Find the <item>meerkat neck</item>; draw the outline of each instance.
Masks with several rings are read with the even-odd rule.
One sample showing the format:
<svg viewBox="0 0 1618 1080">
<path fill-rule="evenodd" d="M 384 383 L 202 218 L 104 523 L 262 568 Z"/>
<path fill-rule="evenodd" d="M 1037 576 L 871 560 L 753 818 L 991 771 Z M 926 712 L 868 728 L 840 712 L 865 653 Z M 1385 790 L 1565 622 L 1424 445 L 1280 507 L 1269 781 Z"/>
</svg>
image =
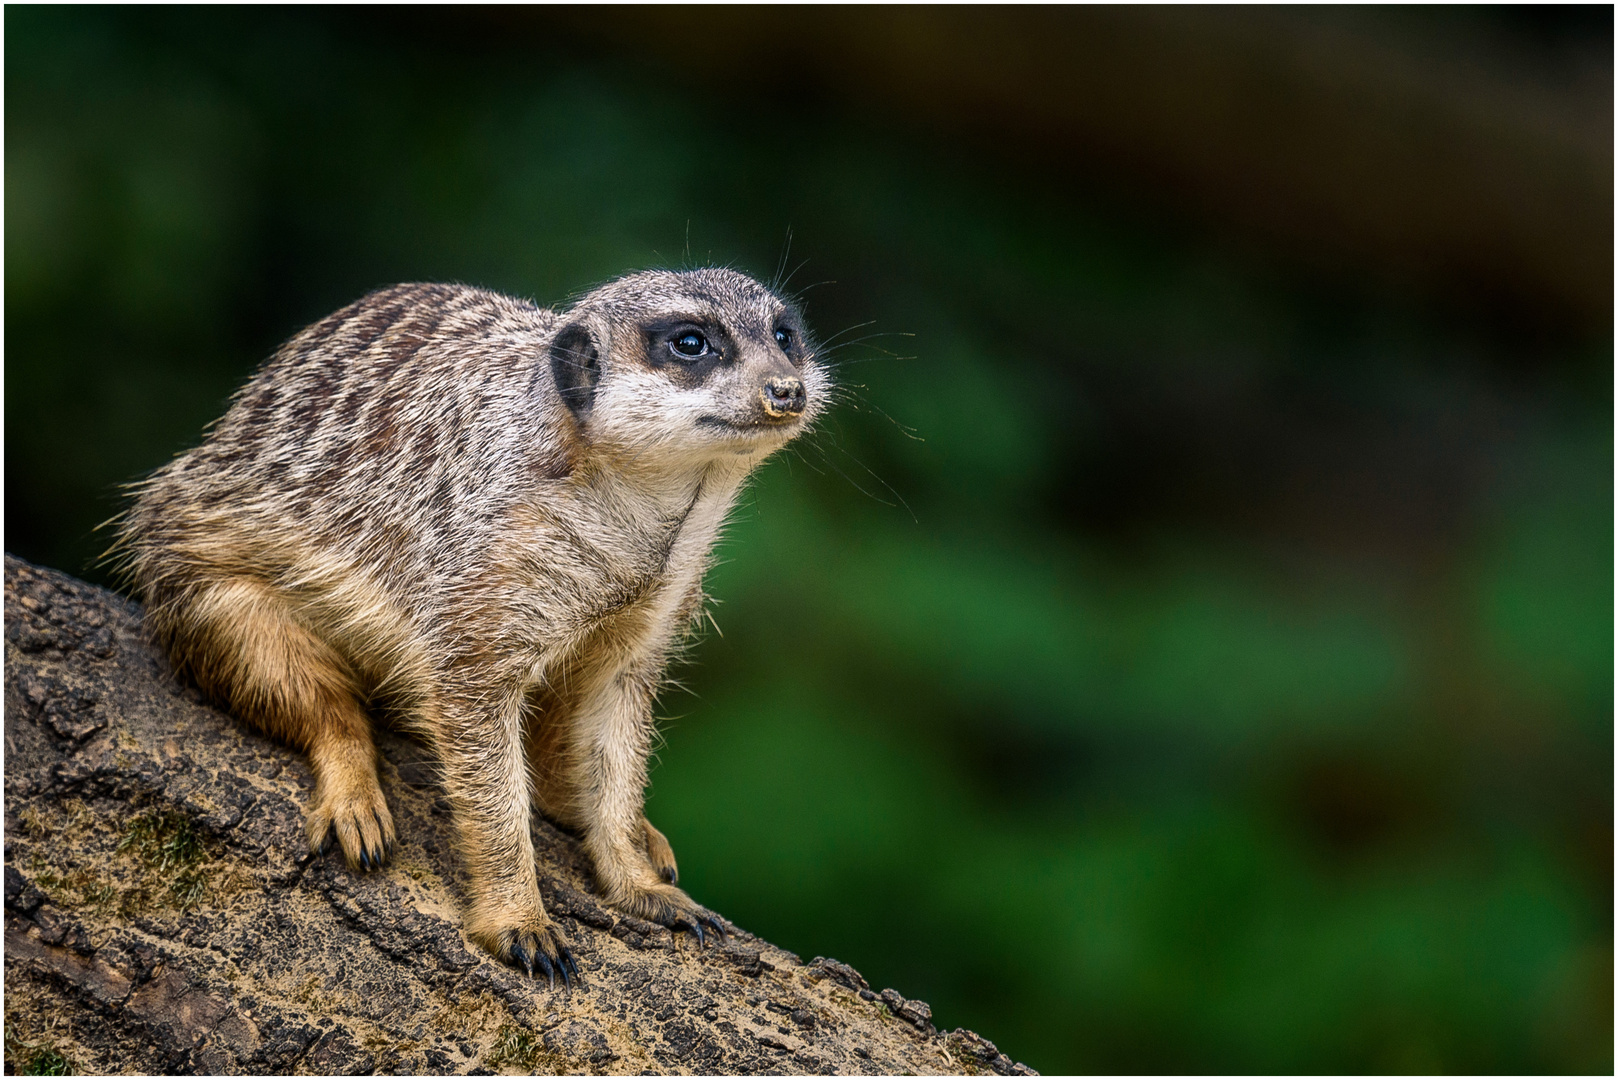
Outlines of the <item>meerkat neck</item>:
<svg viewBox="0 0 1618 1080">
<path fill-rule="evenodd" d="M 590 502 L 631 502 L 640 506 L 654 506 L 665 513 L 678 512 L 700 501 L 706 503 L 716 499 L 728 506 L 756 463 L 742 458 L 653 461 L 642 458 L 627 462 L 620 459 L 581 471 L 579 491 Z"/>
</svg>

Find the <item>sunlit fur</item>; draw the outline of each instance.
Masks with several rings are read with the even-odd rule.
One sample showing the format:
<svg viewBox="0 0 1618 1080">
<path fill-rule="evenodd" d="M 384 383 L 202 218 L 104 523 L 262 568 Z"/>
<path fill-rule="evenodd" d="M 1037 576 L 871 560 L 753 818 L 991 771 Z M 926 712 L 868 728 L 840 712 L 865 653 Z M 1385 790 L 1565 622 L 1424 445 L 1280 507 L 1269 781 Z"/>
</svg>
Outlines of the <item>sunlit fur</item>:
<svg viewBox="0 0 1618 1080">
<path fill-rule="evenodd" d="M 581 832 L 603 897 L 621 910 L 674 927 L 713 917 L 674 886 L 674 853 L 642 814 L 654 700 L 672 652 L 703 605 L 701 583 L 718 532 L 750 470 L 814 421 L 831 388 L 790 305 L 744 274 L 710 269 L 634 274 L 600 287 L 559 313 L 477 288 L 408 284 L 376 292 L 300 332 L 254 375 L 203 441 L 140 484 L 115 550 L 147 608 L 148 625 L 182 670 L 244 719 L 307 750 L 318 784 L 307 816 L 312 846 L 333 833 L 351 864 L 369 867 L 389 852 L 395 833 L 378 781 L 367 709 L 380 706 L 420 731 L 437 752 L 471 883 L 468 933 L 505 960 L 544 966 L 562 948 L 540 903 L 528 822 L 535 807 Z M 672 318 L 722 326 L 735 346 L 700 382 L 647 344 L 646 328 Z M 552 343 L 586 341 L 594 351 L 594 384 L 585 407 L 569 408 L 553 375 Z M 795 419 L 760 412 L 760 385 L 785 371 L 801 378 L 807 402 Z M 796 332 L 785 353 L 773 334 L 788 319 Z"/>
</svg>

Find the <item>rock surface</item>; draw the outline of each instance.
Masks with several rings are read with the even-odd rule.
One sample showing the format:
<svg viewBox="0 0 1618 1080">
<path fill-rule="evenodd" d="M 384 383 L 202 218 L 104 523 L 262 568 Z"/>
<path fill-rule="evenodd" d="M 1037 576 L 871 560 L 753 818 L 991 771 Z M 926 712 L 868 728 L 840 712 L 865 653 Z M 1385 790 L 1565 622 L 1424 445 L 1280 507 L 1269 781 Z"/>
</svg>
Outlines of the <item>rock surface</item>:
<svg viewBox="0 0 1618 1080">
<path fill-rule="evenodd" d="M 5 1056 L 7 1072 L 158 1073 L 721 1073 L 725 1074 L 946 1073 L 1031 1075 L 970 1031 L 937 1032 L 927 1006 L 886 989 L 875 994 L 848 965 L 820 958 L 809 963 L 741 931 L 728 946 L 700 949 L 687 936 L 609 912 L 589 892 L 587 864 L 576 838 L 542 820 L 534 825 L 543 895 L 582 964 L 589 988 L 555 991 L 485 957 L 460 932 L 461 879 L 451 848 L 449 819 L 420 745 L 382 731 L 383 783 L 401 833 L 398 854 L 384 873 L 352 873 L 334 853 L 311 858 L 302 841 L 301 819 L 313 783 L 301 756 L 246 729 L 176 681 L 166 661 L 139 635 L 139 608 L 116 595 L 7 556 L 5 564 Z"/>
</svg>

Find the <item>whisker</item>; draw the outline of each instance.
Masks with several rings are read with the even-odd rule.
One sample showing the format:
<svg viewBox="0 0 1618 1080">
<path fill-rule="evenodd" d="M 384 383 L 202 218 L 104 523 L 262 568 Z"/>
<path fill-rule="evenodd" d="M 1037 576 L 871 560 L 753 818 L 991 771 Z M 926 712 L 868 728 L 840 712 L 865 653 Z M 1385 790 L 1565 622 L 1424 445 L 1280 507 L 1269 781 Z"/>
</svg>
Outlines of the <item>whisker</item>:
<svg viewBox="0 0 1618 1080">
<path fill-rule="evenodd" d="M 890 422 L 906 437 L 918 442 L 926 442 L 925 438 L 919 435 L 916 429 L 898 421 L 883 409 L 866 399 L 865 404 Z"/>
<path fill-rule="evenodd" d="M 778 262 L 774 276 L 770 285 L 770 292 L 780 293 L 785 283 L 781 278 L 789 259 L 792 239 L 792 230 L 790 224 L 786 230 L 784 248 Z"/>
<path fill-rule="evenodd" d="M 826 464 L 831 469 L 858 491 L 862 494 L 885 506 L 895 507 L 893 503 L 881 498 L 861 485 L 836 465 L 825 453 L 823 449 L 817 446 L 816 449 L 820 449 Z"/>
<path fill-rule="evenodd" d="M 869 321 L 855 324 L 835 333 L 820 343 L 822 348 L 829 348 L 833 342 L 843 335 L 868 326 L 875 325 L 876 320 L 867 320 Z"/>
<path fill-rule="evenodd" d="M 856 456 L 844 447 L 830 428 L 825 428 L 823 433 L 837 451 L 847 457 L 862 469 L 874 480 L 889 492 L 897 502 L 912 518 L 913 522 L 919 524 L 919 519 L 908 503 L 896 489 Z M 896 505 L 867 490 L 838 467 L 816 440 L 811 440 L 809 444 L 819 450 L 827 465 L 863 494 L 884 505 L 893 506 Z"/>
<path fill-rule="evenodd" d="M 822 281 L 813 283 L 805 286 L 789 294 L 783 293 L 784 296 L 795 301 L 801 300 L 803 294 L 814 288 L 824 285 L 833 285 L 837 283 L 835 279 L 829 279 Z"/>
<path fill-rule="evenodd" d="M 824 471 L 816 467 L 802 452 L 802 445 L 792 444 L 786 448 L 790 457 L 795 457 L 799 462 L 819 475 L 824 476 Z M 804 445 L 812 444 L 812 439 L 807 441 Z"/>
<path fill-rule="evenodd" d="M 830 345 L 822 344 L 821 349 L 827 353 L 833 353 L 859 345 L 863 345 L 875 351 L 896 359 L 914 359 L 914 356 L 903 357 L 891 351 L 868 343 L 880 338 L 892 336 L 900 336 L 913 337 L 913 334 L 902 332 L 882 332 L 863 336 L 863 337 Z"/>
<path fill-rule="evenodd" d="M 791 278 L 807 265 L 809 260 L 805 259 L 787 273 L 786 278 L 782 283 L 783 290 L 790 282 Z"/>
</svg>

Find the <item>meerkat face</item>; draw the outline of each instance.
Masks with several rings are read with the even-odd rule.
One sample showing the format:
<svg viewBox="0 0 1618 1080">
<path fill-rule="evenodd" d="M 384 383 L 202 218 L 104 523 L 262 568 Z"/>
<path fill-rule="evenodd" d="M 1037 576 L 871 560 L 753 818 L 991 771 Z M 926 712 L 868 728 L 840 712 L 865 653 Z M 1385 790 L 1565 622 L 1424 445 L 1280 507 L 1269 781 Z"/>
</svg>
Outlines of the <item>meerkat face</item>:
<svg viewBox="0 0 1618 1080">
<path fill-rule="evenodd" d="M 631 275 L 591 293 L 569 312 L 550 346 L 552 370 L 560 395 L 590 443 L 633 452 L 680 458 L 710 458 L 735 455 L 763 457 L 804 430 L 824 406 L 830 382 L 796 309 L 754 280 L 734 271 L 710 269 L 678 273 L 657 271 Z"/>
</svg>

